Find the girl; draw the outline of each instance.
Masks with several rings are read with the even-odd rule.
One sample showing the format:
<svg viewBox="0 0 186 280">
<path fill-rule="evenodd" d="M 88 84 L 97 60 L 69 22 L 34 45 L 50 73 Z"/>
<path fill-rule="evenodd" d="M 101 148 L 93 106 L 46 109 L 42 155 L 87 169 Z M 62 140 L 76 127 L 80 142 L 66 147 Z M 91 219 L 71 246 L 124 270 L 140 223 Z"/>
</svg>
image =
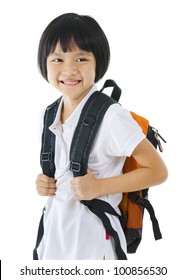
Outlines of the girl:
<svg viewBox="0 0 186 280">
<path fill-rule="evenodd" d="M 49 197 L 45 207 L 44 220 L 44 234 L 37 251 L 39 259 L 43 260 L 82 259 L 86 260 L 111 259 L 117 259 L 112 238 L 107 235 L 101 221 L 78 201 L 97 198 L 107 201 L 119 212 L 118 206 L 122 197 L 122 192 L 133 191 L 162 183 L 167 177 L 167 168 L 157 152 L 146 138 L 141 129 L 133 119 L 128 111 L 117 104 L 110 106 L 105 115 L 92 148 L 89 159 L 87 175 L 74 178 L 69 168 L 69 152 L 72 139 L 82 108 L 88 99 L 97 89 L 95 83 L 103 77 L 108 68 L 110 57 L 110 51 L 107 39 L 103 31 L 99 25 L 92 17 L 69 13 L 60 16 L 53 20 L 44 31 L 40 40 L 38 55 L 38 62 L 40 71 L 43 77 L 63 95 L 54 121 L 49 129 L 56 135 L 55 150 L 55 178 L 51 178 L 43 174 L 38 175 L 36 181 L 37 192 L 41 195 Z M 122 248 L 126 253 L 126 241 L 118 217 L 108 216 L 113 227 L 118 233 Z M 132 155 L 142 168 L 122 175 L 122 168 L 126 158 Z"/>
</svg>

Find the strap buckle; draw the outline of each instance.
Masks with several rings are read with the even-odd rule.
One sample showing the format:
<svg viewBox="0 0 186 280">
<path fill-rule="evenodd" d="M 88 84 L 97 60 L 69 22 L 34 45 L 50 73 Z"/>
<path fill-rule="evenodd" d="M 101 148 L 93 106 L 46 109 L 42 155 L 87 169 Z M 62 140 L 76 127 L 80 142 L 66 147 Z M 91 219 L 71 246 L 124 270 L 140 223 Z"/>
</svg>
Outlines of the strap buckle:
<svg viewBox="0 0 186 280">
<path fill-rule="evenodd" d="M 41 161 L 44 162 L 52 162 L 53 160 L 53 153 L 51 152 L 47 153 L 42 153 L 41 156 Z"/>
<path fill-rule="evenodd" d="M 71 161 L 70 164 L 70 170 L 74 172 L 80 172 L 81 168 L 81 164 L 80 163 Z"/>
<path fill-rule="evenodd" d="M 137 196 L 135 200 L 135 204 L 136 203 L 144 207 L 146 206 L 146 205 L 149 201 L 143 197 L 139 196 Z"/>
</svg>

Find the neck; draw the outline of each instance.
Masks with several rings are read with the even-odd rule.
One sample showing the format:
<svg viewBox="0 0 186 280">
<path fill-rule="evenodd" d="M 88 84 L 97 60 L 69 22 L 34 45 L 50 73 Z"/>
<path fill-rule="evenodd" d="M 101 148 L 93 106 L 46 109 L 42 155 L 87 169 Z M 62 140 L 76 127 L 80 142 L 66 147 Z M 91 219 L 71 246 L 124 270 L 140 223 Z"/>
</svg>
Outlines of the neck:
<svg viewBox="0 0 186 280">
<path fill-rule="evenodd" d="M 90 88 L 89 88 L 79 96 L 78 97 L 73 99 L 69 98 L 68 97 L 68 96 L 63 95 L 63 105 L 61 115 L 61 121 L 63 124 L 66 120 L 74 111 L 83 99 L 87 94 L 89 92 Z"/>
<path fill-rule="evenodd" d="M 75 102 L 72 102 L 67 99 L 67 101 L 64 97 L 63 105 L 61 113 L 61 123 L 63 123 L 67 120 L 77 107 L 79 103 Z"/>
</svg>

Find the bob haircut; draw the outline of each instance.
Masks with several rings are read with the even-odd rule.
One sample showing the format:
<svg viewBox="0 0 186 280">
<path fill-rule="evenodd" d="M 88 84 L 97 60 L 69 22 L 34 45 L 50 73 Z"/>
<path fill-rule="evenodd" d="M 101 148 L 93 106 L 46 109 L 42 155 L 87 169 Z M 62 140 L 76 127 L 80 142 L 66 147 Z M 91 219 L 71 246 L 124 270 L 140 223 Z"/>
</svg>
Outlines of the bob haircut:
<svg viewBox="0 0 186 280">
<path fill-rule="evenodd" d="M 61 47 L 64 52 L 70 51 L 72 40 L 76 43 L 79 48 L 85 51 L 92 52 L 95 58 L 96 62 L 96 69 L 95 82 L 99 81 L 104 75 L 108 68 L 110 60 L 110 50 L 108 41 L 103 31 L 98 23 L 94 19 L 89 16 L 80 15 L 73 13 L 67 13 L 59 16 L 49 23 L 42 35 L 39 43 L 38 54 L 38 66 L 41 73 L 44 78 L 48 81 L 47 74 L 47 58 L 49 54 L 53 53 L 58 42 L 59 42 Z"/>
</svg>

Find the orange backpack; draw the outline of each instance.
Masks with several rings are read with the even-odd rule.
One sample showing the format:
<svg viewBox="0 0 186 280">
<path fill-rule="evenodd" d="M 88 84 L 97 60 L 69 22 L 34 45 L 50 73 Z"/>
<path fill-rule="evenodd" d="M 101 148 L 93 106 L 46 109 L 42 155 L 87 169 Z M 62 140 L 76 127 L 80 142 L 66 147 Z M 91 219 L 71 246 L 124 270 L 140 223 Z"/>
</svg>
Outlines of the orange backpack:
<svg viewBox="0 0 186 280">
<path fill-rule="evenodd" d="M 130 193 L 123 193 L 123 198 L 119 206 L 120 209 L 123 216 L 127 216 L 127 221 L 124 229 L 127 242 L 127 249 L 128 253 L 135 253 L 140 242 L 142 238 L 143 218 L 144 208 L 148 210 L 151 218 L 155 240 L 161 239 L 162 237 L 156 217 L 152 206 L 147 198 L 148 194 L 148 189 L 143 190 Z M 133 118 L 139 125 L 142 128 L 143 132 L 149 140 L 157 149 L 157 145 L 162 153 L 163 150 L 159 138 L 160 137 L 165 143 L 165 141 L 159 134 L 157 130 L 149 125 L 149 121 L 143 117 L 140 116 L 132 112 L 130 112 Z M 123 173 L 126 173 L 136 169 L 140 168 L 140 166 L 132 156 L 126 159 L 123 169 Z"/>
</svg>

